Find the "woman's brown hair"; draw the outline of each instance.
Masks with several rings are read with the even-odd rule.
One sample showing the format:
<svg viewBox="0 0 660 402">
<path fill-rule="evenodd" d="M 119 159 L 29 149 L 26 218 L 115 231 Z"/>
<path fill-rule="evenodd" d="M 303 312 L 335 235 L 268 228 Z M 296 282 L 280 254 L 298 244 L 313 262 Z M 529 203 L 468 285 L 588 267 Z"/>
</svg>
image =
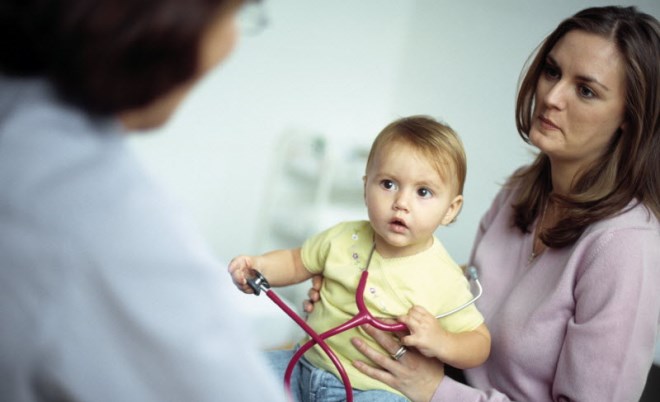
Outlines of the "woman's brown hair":
<svg viewBox="0 0 660 402">
<path fill-rule="evenodd" d="M 5 74 L 23 76 L 42 76 L 52 81 L 62 98 L 92 113 L 110 115 L 144 106 L 193 77 L 197 71 L 199 58 L 199 47 L 202 35 L 219 13 L 242 4 L 242 0 L 3 0 L 0 10 L 0 71 Z"/>
<path fill-rule="evenodd" d="M 535 89 L 549 53 L 560 39 L 569 31 L 578 30 L 599 35 L 613 42 L 625 61 L 625 113 L 626 129 L 615 133 L 605 153 L 575 178 L 569 194 L 551 195 L 550 162 L 546 154 L 539 154 L 530 166 L 514 174 L 510 183 L 520 189 L 514 207 L 513 224 L 525 233 L 530 232 L 530 226 L 550 200 L 562 210 L 562 217 L 554 226 L 543 230 L 539 237 L 547 246 L 557 248 L 573 244 L 589 225 L 621 212 L 634 200 L 643 204 L 660 219 L 660 135 L 659 131 L 660 63 L 660 25 L 654 17 L 638 11 L 635 7 L 620 7 L 612 6 L 586 9 L 563 21 L 542 43 L 520 84 L 516 108 L 516 123 L 519 134 L 528 144 L 535 103 Z"/>
</svg>

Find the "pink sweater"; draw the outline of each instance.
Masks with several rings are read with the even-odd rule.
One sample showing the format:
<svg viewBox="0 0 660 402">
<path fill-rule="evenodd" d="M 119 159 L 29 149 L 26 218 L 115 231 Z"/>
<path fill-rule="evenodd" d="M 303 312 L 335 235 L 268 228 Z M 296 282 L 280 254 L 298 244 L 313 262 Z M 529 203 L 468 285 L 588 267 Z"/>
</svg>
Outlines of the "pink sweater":
<svg viewBox="0 0 660 402">
<path fill-rule="evenodd" d="M 466 372 L 467 381 L 476 388 L 466 386 L 446 377 L 437 389 L 432 401 L 617 401 L 635 401 L 640 398 L 653 357 L 656 333 L 660 319 L 660 223 L 644 206 L 639 205 L 613 218 L 591 225 L 574 245 L 561 249 L 548 249 L 529 264 L 533 234 L 525 234 L 511 225 L 512 190 L 502 190 L 481 222 L 474 246 L 471 264 L 477 268 L 484 288 L 484 294 L 478 305 L 492 334 L 492 354 L 484 365 Z"/>
</svg>

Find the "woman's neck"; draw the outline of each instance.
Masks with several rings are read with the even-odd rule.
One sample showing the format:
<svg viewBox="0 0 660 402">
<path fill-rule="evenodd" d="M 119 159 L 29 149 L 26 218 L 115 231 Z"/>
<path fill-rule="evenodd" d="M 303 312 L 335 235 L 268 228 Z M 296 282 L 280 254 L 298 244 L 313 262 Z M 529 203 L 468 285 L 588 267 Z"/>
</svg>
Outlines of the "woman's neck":
<svg viewBox="0 0 660 402">
<path fill-rule="evenodd" d="M 573 186 L 577 181 L 580 175 L 594 162 L 595 158 L 588 160 L 571 161 L 563 160 L 558 160 L 550 158 L 551 175 L 552 185 L 552 192 L 556 194 L 566 195 L 570 193 Z"/>
<path fill-rule="evenodd" d="M 580 166 L 576 163 L 559 163 L 551 161 L 551 171 L 552 193 L 564 195 L 569 194 L 573 184 L 580 170 Z"/>
</svg>

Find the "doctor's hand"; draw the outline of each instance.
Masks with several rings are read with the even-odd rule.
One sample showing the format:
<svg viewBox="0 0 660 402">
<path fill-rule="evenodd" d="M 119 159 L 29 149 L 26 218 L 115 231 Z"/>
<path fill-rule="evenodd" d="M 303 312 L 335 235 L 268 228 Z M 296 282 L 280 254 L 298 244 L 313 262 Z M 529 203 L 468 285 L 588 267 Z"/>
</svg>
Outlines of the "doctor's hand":
<svg viewBox="0 0 660 402">
<path fill-rule="evenodd" d="M 254 266 L 254 261 L 253 257 L 247 256 L 238 256 L 231 260 L 228 266 L 228 271 L 231 276 L 233 282 L 238 289 L 245 293 L 251 294 L 255 292 L 252 289 L 247 283 L 247 279 L 251 277 L 250 272 L 255 269 Z"/>
<path fill-rule="evenodd" d="M 351 342 L 364 356 L 372 360 L 378 366 L 375 367 L 365 362 L 357 360 L 352 363 L 360 371 L 370 377 L 380 381 L 398 390 L 414 402 L 426 402 L 430 401 L 438 386 L 444 377 L 444 366 L 442 362 L 434 358 L 425 357 L 413 348 L 409 348 L 406 353 L 397 360 L 391 358 L 399 349 L 401 345 L 397 338 L 390 333 L 384 332 L 366 324 L 362 328 L 378 342 L 391 356 L 385 355 L 369 346 L 361 338 L 352 338 Z"/>
</svg>

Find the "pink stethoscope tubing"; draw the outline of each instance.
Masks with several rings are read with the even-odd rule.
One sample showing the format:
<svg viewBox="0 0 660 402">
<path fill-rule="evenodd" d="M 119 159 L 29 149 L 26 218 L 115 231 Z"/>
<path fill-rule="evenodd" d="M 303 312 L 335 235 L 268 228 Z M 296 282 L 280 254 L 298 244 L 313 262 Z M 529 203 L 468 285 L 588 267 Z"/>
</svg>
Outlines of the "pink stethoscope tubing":
<svg viewBox="0 0 660 402">
<path fill-rule="evenodd" d="M 347 402 L 353 402 L 352 387 L 349 379 L 343 366 L 336 355 L 323 339 L 325 339 L 352 328 L 365 324 L 370 324 L 378 329 L 391 332 L 408 330 L 403 323 L 390 324 L 380 321 L 369 312 L 364 301 L 363 293 L 367 283 L 368 271 L 364 270 L 361 275 L 356 292 L 356 304 L 358 308 L 358 312 L 354 317 L 342 324 L 319 335 L 298 315 L 273 292 L 263 277 L 258 279 L 258 285 L 260 289 L 265 291 L 267 296 L 272 300 L 304 330 L 311 338 L 298 349 L 290 361 L 285 372 L 284 381 L 285 388 L 290 399 L 292 399 L 291 392 L 291 377 L 296 364 L 306 351 L 316 344 L 320 346 L 332 361 L 339 373 L 346 391 Z"/>
<path fill-rule="evenodd" d="M 390 332 L 403 331 L 408 329 L 403 323 L 389 324 L 379 320 L 369 312 L 364 301 L 364 293 L 368 276 L 368 271 L 366 267 L 360 277 L 355 296 L 358 312 L 355 316 L 344 323 L 319 335 L 296 313 L 273 292 L 264 276 L 257 271 L 253 271 L 256 277 L 247 281 L 257 297 L 262 290 L 266 292 L 267 296 L 298 324 L 311 338 L 297 350 L 287 366 L 284 378 L 285 389 L 290 400 L 294 400 L 291 393 L 291 377 L 296 364 L 307 350 L 317 343 L 327 355 L 337 369 L 343 382 L 346 393 L 346 402 L 353 402 L 352 387 L 346 371 L 336 355 L 323 339 L 325 339 L 352 328 L 368 323 L 378 329 Z M 468 267 L 467 273 L 477 286 L 479 292 L 471 300 L 449 311 L 435 316 L 437 318 L 442 318 L 457 312 L 476 302 L 484 292 L 479 280 L 475 267 Z M 367 262 L 368 267 L 374 250 L 372 250 Z"/>
</svg>

